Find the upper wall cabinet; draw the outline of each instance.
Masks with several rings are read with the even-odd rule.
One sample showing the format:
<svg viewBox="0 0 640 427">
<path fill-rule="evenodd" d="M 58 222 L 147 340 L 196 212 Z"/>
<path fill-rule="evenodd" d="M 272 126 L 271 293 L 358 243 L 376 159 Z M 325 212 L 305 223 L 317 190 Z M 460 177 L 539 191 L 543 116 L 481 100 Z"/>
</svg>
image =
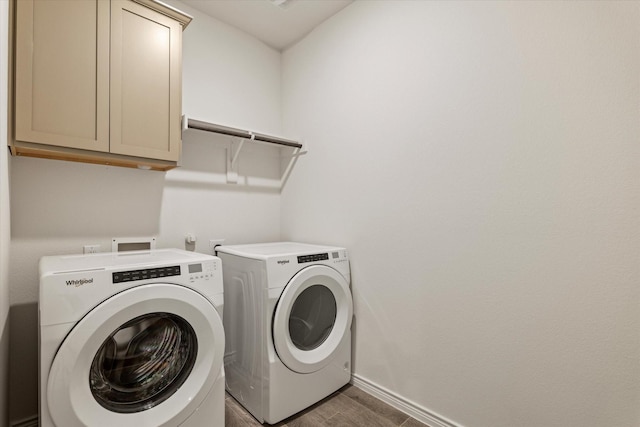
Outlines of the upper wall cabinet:
<svg viewBox="0 0 640 427">
<path fill-rule="evenodd" d="M 191 18 L 162 3 L 150 0 L 16 0 L 15 104 L 15 139 L 10 146 L 13 154 L 165 170 L 175 167 L 180 154 L 181 136 L 181 32 Z"/>
</svg>

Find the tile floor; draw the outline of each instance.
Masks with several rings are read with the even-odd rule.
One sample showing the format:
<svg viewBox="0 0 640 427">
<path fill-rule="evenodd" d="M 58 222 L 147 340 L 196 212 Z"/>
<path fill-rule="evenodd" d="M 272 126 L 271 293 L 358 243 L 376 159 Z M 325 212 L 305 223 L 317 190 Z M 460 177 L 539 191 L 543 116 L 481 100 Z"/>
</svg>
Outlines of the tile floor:
<svg viewBox="0 0 640 427">
<path fill-rule="evenodd" d="M 322 426 L 345 427 L 429 427 L 414 419 L 352 385 L 346 386 L 309 408 L 277 424 L 278 427 L 303 427 Z M 226 427 L 255 427 L 260 425 L 234 398 L 227 394 L 225 406 Z"/>
</svg>

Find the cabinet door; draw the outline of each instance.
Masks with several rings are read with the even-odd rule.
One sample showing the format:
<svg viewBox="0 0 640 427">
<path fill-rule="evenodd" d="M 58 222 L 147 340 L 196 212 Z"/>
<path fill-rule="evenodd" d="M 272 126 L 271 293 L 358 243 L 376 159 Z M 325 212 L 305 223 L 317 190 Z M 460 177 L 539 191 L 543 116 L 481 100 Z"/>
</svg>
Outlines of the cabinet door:
<svg viewBox="0 0 640 427">
<path fill-rule="evenodd" d="M 129 0 L 111 0 L 111 73 L 110 136 L 112 153 L 174 161 L 178 160 L 180 150 L 181 78 L 181 26 L 174 20 Z"/>
<path fill-rule="evenodd" d="M 16 112 L 16 140 L 100 151 L 109 151 L 109 0 L 89 0 L 85 1 L 67 0 L 50 1 L 42 0 L 18 0 L 16 11 Z"/>
</svg>

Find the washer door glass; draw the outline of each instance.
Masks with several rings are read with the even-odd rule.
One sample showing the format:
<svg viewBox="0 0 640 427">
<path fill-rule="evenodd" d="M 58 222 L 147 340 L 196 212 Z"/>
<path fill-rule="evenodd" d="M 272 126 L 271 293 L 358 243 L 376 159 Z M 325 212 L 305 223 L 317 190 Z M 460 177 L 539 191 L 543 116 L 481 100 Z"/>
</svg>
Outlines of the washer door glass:
<svg viewBox="0 0 640 427">
<path fill-rule="evenodd" d="M 197 339 L 194 330 L 183 318 L 171 313 L 152 313 L 140 316 L 124 324 L 110 335 L 103 343 L 93 360 L 90 372 L 90 386 L 92 394 L 98 403 L 110 411 L 121 413 L 132 413 L 152 408 L 169 398 L 184 382 L 193 368 L 197 353 Z"/>
<path fill-rule="evenodd" d="M 336 318 L 336 301 L 334 296 L 330 289 L 322 285 L 312 285 L 301 292 L 299 296 L 294 301 L 289 318 L 289 334 L 294 345 L 301 350 L 312 350 L 318 347 L 326 340 L 334 326 Z"/>
<path fill-rule="evenodd" d="M 118 293 L 96 306 L 77 323 L 65 337 L 54 356 L 46 383 L 47 408 L 54 426 L 131 427 L 151 426 L 170 427 L 181 425 L 206 401 L 214 386 L 222 383 L 225 334 L 221 318 L 212 302 L 194 290 L 175 284 L 156 283 L 136 286 Z"/>
</svg>

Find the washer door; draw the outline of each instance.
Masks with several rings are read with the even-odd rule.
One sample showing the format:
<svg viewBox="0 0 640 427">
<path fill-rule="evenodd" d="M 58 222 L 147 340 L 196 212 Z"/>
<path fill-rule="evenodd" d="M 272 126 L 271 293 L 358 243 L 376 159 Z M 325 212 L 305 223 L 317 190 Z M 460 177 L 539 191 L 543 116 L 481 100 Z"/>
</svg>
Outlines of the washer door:
<svg viewBox="0 0 640 427">
<path fill-rule="evenodd" d="M 200 406 L 220 374 L 223 360 L 225 338 L 222 322 L 214 306 L 199 293 L 179 285 L 151 284 L 128 289 L 106 300 L 89 312 L 71 331 L 61 345 L 55 357 L 49 375 L 47 392 L 49 410 L 56 426 L 107 426 L 111 427 L 174 426 L 181 424 Z"/>
<path fill-rule="evenodd" d="M 305 268 L 297 273 L 285 287 L 276 307 L 273 323 L 273 339 L 276 352 L 283 363 L 290 369 L 299 373 L 311 373 L 323 368 L 329 364 L 351 326 L 353 307 L 349 286 L 344 277 L 331 267 L 320 265 L 313 265 Z"/>
</svg>

